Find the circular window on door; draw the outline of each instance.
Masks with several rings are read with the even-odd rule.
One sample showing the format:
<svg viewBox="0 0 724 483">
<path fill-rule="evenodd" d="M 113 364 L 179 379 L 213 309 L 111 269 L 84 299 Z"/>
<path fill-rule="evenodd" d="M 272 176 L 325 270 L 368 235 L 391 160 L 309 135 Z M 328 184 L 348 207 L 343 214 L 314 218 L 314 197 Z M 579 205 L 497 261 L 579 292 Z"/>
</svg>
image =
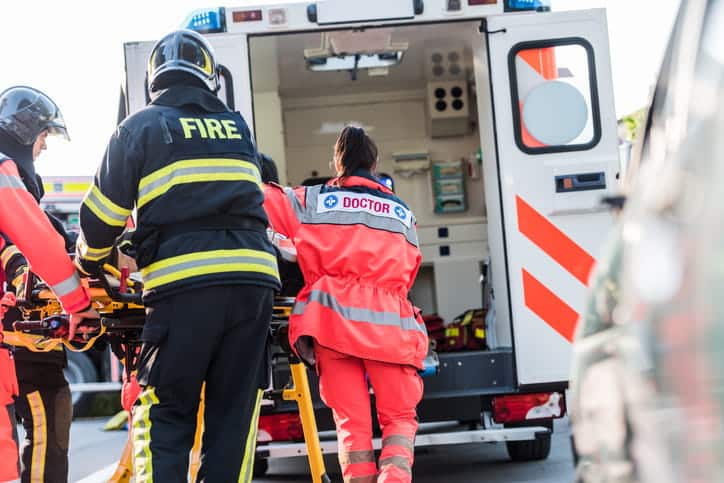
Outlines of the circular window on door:
<svg viewBox="0 0 724 483">
<path fill-rule="evenodd" d="M 593 49 L 589 42 L 581 38 L 569 38 L 520 43 L 514 46 L 509 55 L 509 67 L 511 82 L 512 105 L 516 143 L 521 150 L 529 154 L 538 154 L 567 151 L 587 150 L 597 145 L 601 137 L 600 120 Z"/>
</svg>

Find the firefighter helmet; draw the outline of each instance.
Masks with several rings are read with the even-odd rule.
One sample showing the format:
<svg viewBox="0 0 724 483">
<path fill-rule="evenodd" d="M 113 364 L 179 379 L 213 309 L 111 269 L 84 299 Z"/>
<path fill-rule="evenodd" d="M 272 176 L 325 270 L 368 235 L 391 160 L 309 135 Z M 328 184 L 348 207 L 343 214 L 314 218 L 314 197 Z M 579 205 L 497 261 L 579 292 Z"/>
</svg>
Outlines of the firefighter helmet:
<svg viewBox="0 0 724 483">
<path fill-rule="evenodd" d="M 7 89 L 0 94 L 0 129 L 8 134 L 23 145 L 32 145 L 40 133 L 47 130 L 50 135 L 60 135 L 69 140 L 67 129 L 62 115 L 58 107 L 48 96 L 34 88 L 23 86 L 16 86 Z"/>
<path fill-rule="evenodd" d="M 148 63 L 147 74 L 149 93 L 164 89 L 177 82 L 179 77 L 189 74 L 201 81 L 211 92 L 217 92 L 219 88 L 217 66 L 212 46 L 203 36 L 191 30 L 181 29 L 168 34 L 156 43 L 151 52 Z"/>
</svg>

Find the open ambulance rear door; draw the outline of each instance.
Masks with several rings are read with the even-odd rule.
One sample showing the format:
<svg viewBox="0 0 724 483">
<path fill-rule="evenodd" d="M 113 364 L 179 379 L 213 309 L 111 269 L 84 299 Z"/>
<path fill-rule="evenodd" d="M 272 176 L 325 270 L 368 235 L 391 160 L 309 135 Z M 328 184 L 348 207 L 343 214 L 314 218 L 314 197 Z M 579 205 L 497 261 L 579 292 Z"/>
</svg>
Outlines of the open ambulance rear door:
<svg viewBox="0 0 724 483">
<path fill-rule="evenodd" d="M 225 33 L 221 35 L 205 35 L 206 39 L 210 42 L 215 51 L 217 63 L 221 66 L 221 74 L 220 79 L 221 89 L 218 94 L 220 98 L 226 102 L 231 109 L 239 111 L 247 122 L 253 133 L 251 88 L 247 55 L 248 51 L 247 38 L 245 34 L 235 34 Z M 145 107 L 148 101 L 146 77 L 146 65 L 151 51 L 156 42 L 151 41 L 124 43 L 124 49 L 126 72 L 126 86 L 127 114 L 129 115 Z"/>
<path fill-rule="evenodd" d="M 486 173 L 498 173 L 486 179 L 490 247 L 493 260 L 506 260 L 506 269 L 497 268 L 495 284 L 497 316 L 512 321 L 517 380 L 522 388 L 563 382 L 568 379 L 572 338 L 584 304 L 589 274 L 612 222 L 611 216 L 600 202 L 603 197 L 616 191 L 618 172 L 617 129 L 611 76 L 606 18 L 604 9 L 563 12 L 509 14 L 487 17 L 482 27 L 486 41 L 478 56 L 477 79 L 489 79 L 489 86 L 478 86 L 481 113 L 491 113 L 493 130 L 482 135 L 488 153 L 496 152 L 496 158 L 486 160 Z"/>
</svg>

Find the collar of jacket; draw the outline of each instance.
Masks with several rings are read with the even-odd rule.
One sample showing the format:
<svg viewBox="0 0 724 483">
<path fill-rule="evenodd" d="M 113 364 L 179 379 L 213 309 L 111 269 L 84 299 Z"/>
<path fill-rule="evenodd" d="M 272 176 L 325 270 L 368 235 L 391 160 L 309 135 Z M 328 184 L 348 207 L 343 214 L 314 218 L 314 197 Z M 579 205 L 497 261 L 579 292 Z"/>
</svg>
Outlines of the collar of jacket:
<svg viewBox="0 0 724 483">
<path fill-rule="evenodd" d="M 360 186 L 368 188 L 375 189 L 387 194 L 394 194 L 391 190 L 381 183 L 369 172 L 356 171 L 353 175 L 342 179 L 338 178 L 334 178 L 327 183 L 327 185 L 332 186 L 345 187 Z"/>
<path fill-rule="evenodd" d="M 37 201 L 41 199 L 44 193 L 42 191 L 42 181 L 36 173 L 32 155 L 33 145 L 22 145 L 9 135 L 0 130 L 0 152 L 6 157 L 14 161 L 17 167 L 21 178 L 26 188 Z"/>
<path fill-rule="evenodd" d="M 205 89 L 194 86 L 182 85 L 177 86 L 173 86 L 160 92 L 156 97 L 152 99 L 151 104 L 175 107 L 181 107 L 189 105 L 196 105 L 208 112 L 218 113 L 231 111 L 216 95 Z"/>
</svg>

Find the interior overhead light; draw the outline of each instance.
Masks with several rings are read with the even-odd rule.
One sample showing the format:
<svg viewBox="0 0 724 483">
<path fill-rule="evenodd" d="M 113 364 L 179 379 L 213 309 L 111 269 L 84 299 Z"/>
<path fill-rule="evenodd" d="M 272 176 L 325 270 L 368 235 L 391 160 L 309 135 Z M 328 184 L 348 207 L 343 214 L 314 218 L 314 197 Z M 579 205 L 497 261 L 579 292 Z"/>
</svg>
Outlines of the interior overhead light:
<svg viewBox="0 0 724 483">
<path fill-rule="evenodd" d="M 326 32 L 322 34 L 321 47 L 312 49 L 305 49 L 304 54 L 307 68 L 313 71 L 351 71 L 353 81 L 359 69 L 377 69 L 390 67 L 400 63 L 409 44 L 405 42 L 391 43 L 391 29 L 371 29 L 364 31 L 352 31 Z"/>
</svg>

